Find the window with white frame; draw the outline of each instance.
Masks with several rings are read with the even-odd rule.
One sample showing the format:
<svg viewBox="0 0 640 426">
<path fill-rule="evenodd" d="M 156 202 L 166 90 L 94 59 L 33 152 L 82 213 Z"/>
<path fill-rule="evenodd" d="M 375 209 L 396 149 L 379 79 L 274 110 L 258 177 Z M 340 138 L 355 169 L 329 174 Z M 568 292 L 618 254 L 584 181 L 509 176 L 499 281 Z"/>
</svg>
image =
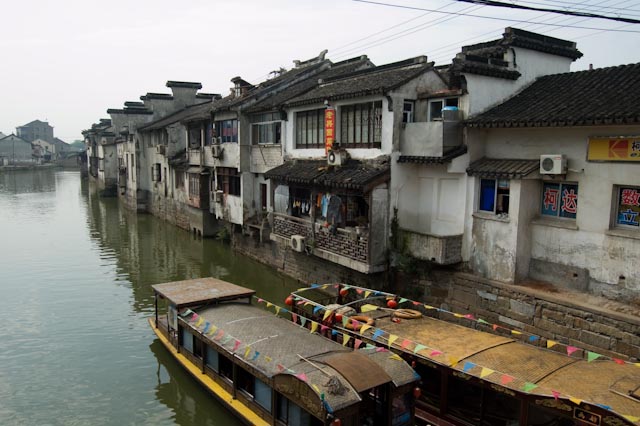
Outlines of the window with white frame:
<svg viewBox="0 0 640 426">
<path fill-rule="evenodd" d="M 215 133 L 220 143 L 238 143 L 238 119 L 231 119 L 229 120 L 215 121 Z"/>
<path fill-rule="evenodd" d="M 480 184 L 479 204 L 478 209 L 480 211 L 488 212 L 500 215 L 509 213 L 509 203 L 510 181 L 506 179 L 481 179 Z"/>
<path fill-rule="evenodd" d="M 577 214 L 578 200 L 578 183 L 552 182 L 544 182 L 543 187 L 541 203 L 541 215 L 545 217 L 555 217 L 560 218 L 575 219 Z"/>
<path fill-rule="evenodd" d="M 442 112 L 444 108 L 449 107 L 458 107 L 458 98 L 447 98 L 445 99 L 437 99 L 429 101 L 429 121 L 435 121 L 442 120 Z"/>
<path fill-rule="evenodd" d="M 382 120 L 382 102 L 379 101 L 348 105 L 340 107 L 340 146 L 350 148 L 381 148 Z"/>
<path fill-rule="evenodd" d="M 403 105 L 403 123 L 409 123 L 414 122 L 415 106 L 415 101 L 411 100 L 404 100 Z"/>
<path fill-rule="evenodd" d="M 296 149 L 311 148 L 323 148 L 325 143 L 324 134 L 325 108 L 296 112 L 295 125 L 295 143 Z"/>
<path fill-rule="evenodd" d="M 636 187 L 623 185 L 616 185 L 614 188 L 614 213 L 615 215 L 614 226 L 625 229 L 640 230 L 640 187 Z"/>
<path fill-rule="evenodd" d="M 259 114 L 252 117 L 252 144 L 281 144 L 281 118 L 280 113 L 274 112 L 270 113 Z"/>
</svg>

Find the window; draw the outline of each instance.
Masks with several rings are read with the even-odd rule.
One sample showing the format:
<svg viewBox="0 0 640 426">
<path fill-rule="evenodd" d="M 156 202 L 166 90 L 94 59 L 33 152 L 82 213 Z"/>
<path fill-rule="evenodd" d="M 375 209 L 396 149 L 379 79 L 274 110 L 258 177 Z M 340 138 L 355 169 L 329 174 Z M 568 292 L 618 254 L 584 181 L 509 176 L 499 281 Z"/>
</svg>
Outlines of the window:
<svg viewBox="0 0 640 426">
<path fill-rule="evenodd" d="M 200 196 L 200 177 L 198 174 L 190 173 L 189 176 L 189 197 L 192 198 L 196 198 Z"/>
<path fill-rule="evenodd" d="M 205 361 L 207 366 L 216 372 L 219 372 L 219 355 L 217 351 L 211 347 L 210 346 L 206 346 Z"/>
<path fill-rule="evenodd" d="M 236 196 L 241 196 L 241 180 L 239 175 L 237 169 L 233 168 L 226 168 L 222 167 L 216 169 L 217 179 L 217 189 L 222 191 L 226 194 Z"/>
<path fill-rule="evenodd" d="M 320 425 L 324 424 L 297 405 L 289 400 L 281 394 L 277 394 L 277 411 L 276 418 L 282 423 L 286 425 L 297 426 L 312 426 Z"/>
<path fill-rule="evenodd" d="M 415 101 L 409 100 L 405 100 L 403 104 L 403 123 L 409 123 L 414 122 Z"/>
<path fill-rule="evenodd" d="M 270 387 L 265 383 L 257 378 L 253 378 L 255 379 L 254 390 L 255 388 L 254 398 L 257 403 L 264 408 L 269 412 L 271 412 L 271 399 L 272 391 Z"/>
<path fill-rule="evenodd" d="M 183 188 L 184 184 L 184 173 L 181 171 L 176 170 L 175 173 L 175 188 L 178 189 Z"/>
<path fill-rule="evenodd" d="M 238 121 L 239 120 L 235 119 L 219 121 L 215 123 L 216 136 L 220 139 L 220 143 L 238 143 Z"/>
<path fill-rule="evenodd" d="M 208 121 L 205 125 L 205 137 L 204 144 L 207 146 L 211 145 L 213 142 L 214 128 L 213 123 L 209 122 Z"/>
<path fill-rule="evenodd" d="M 499 179 L 481 179 L 480 186 L 480 197 L 479 210 L 499 214 L 508 214 L 509 210 L 509 192 L 510 184 L 509 180 Z"/>
<path fill-rule="evenodd" d="M 442 120 L 442 112 L 445 107 L 458 107 L 458 98 L 448 98 L 446 99 L 432 100 L 429 104 L 429 121 Z"/>
<path fill-rule="evenodd" d="M 152 181 L 159 182 L 163 181 L 162 180 L 161 165 L 160 163 L 156 163 L 152 165 Z"/>
<path fill-rule="evenodd" d="M 541 215 L 547 216 L 574 219 L 576 218 L 578 199 L 578 185 L 574 183 L 549 183 L 545 182 L 543 185 L 543 190 L 541 204 Z"/>
<path fill-rule="evenodd" d="M 253 397 L 255 392 L 254 387 L 254 377 L 250 373 L 243 369 L 238 367 L 237 370 L 236 383 L 238 389 Z"/>
<path fill-rule="evenodd" d="M 193 343 L 193 335 L 189 332 L 187 328 L 182 328 L 182 345 L 188 352 L 193 353 L 194 348 Z"/>
<path fill-rule="evenodd" d="M 199 122 L 197 125 L 190 125 L 188 129 L 188 144 L 190 148 L 194 149 L 200 148 L 202 140 L 201 124 L 200 126 Z"/>
<path fill-rule="evenodd" d="M 233 381 L 233 365 L 232 361 L 224 356 L 219 356 L 218 358 L 219 372 L 221 376 L 229 380 L 229 381 Z"/>
<path fill-rule="evenodd" d="M 382 114 L 382 101 L 374 102 L 350 105 L 344 106 L 340 108 L 340 132 L 341 138 L 339 142 L 340 146 L 351 148 L 381 148 Z"/>
<path fill-rule="evenodd" d="M 639 219 L 640 209 L 640 187 L 620 186 L 615 186 L 615 226 L 636 230 L 640 229 L 640 223 Z"/>
<path fill-rule="evenodd" d="M 281 144 L 281 122 L 279 113 L 266 113 L 253 116 L 252 119 L 252 144 Z"/>
<path fill-rule="evenodd" d="M 296 114 L 295 128 L 296 134 L 295 144 L 297 149 L 310 148 L 324 148 L 324 117 L 325 108 L 298 112 Z"/>
</svg>

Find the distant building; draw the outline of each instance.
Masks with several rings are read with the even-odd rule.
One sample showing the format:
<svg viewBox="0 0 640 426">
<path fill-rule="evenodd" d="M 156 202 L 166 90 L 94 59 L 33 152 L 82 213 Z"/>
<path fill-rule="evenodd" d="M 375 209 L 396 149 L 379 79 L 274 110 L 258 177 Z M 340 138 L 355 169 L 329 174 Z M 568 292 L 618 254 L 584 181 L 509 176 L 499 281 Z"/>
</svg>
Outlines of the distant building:
<svg viewBox="0 0 640 426">
<path fill-rule="evenodd" d="M 28 142 L 32 142 L 37 139 L 41 139 L 46 141 L 50 143 L 54 143 L 53 127 L 48 124 L 48 122 L 44 122 L 39 120 L 35 120 L 22 126 L 16 127 L 17 136 Z"/>
<path fill-rule="evenodd" d="M 2 139 L 7 136 L 1 132 L 0 133 L 0 139 Z"/>
<path fill-rule="evenodd" d="M 33 149 L 34 153 L 38 159 L 42 162 L 48 162 L 56 159 L 56 147 L 54 144 L 42 139 L 37 139 L 31 142 Z"/>
<path fill-rule="evenodd" d="M 34 161 L 32 154 L 32 148 L 31 143 L 15 135 L 12 134 L 1 139 L 0 140 L 0 164 L 6 164 L 13 165 L 18 164 L 33 163 Z"/>
</svg>

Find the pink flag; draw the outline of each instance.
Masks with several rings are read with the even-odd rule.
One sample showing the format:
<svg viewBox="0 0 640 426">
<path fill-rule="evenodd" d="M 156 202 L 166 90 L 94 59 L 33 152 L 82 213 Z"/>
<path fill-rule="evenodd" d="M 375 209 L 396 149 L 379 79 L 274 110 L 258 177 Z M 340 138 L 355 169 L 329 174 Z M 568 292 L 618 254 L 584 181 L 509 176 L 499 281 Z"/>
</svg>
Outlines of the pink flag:
<svg viewBox="0 0 640 426">
<path fill-rule="evenodd" d="M 281 372 L 286 368 L 281 364 L 277 364 L 277 366 L 276 366 L 279 371 Z"/>
<path fill-rule="evenodd" d="M 566 351 L 567 349 L 567 355 L 570 356 L 579 349 L 579 348 L 572 346 L 567 346 Z"/>
<path fill-rule="evenodd" d="M 437 350 L 432 350 L 434 351 L 431 351 L 430 355 L 433 356 L 441 355 L 443 354 L 442 352 Z"/>
<path fill-rule="evenodd" d="M 492 327 L 494 331 L 496 331 L 498 327 L 498 325 L 494 324 L 493 323 Z"/>
<path fill-rule="evenodd" d="M 258 303 L 262 303 L 265 301 L 261 298 L 259 298 L 257 299 Z"/>
<path fill-rule="evenodd" d="M 411 342 L 410 340 L 406 339 L 404 339 L 401 345 L 401 348 L 406 349 Z"/>
<path fill-rule="evenodd" d="M 234 352 L 238 349 L 241 343 L 240 341 L 236 339 L 234 344 L 233 351 Z"/>
<path fill-rule="evenodd" d="M 292 312 L 291 313 L 292 319 L 294 323 L 297 323 L 297 314 L 296 314 Z"/>
<path fill-rule="evenodd" d="M 559 396 L 560 396 L 560 392 L 553 390 L 552 389 L 552 393 L 555 399 L 558 400 Z"/>
<path fill-rule="evenodd" d="M 357 349 L 359 348 L 362 343 L 362 340 L 358 339 L 355 339 L 355 343 L 354 348 Z"/>
<path fill-rule="evenodd" d="M 321 333 L 324 333 L 328 328 L 327 326 L 323 325 L 322 324 L 320 329 Z"/>
<path fill-rule="evenodd" d="M 501 376 L 500 383 L 503 385 L 505 385 L 513 381 L 514 379 L 514 377 L 504 374 Z"/>
<path fill-rule="evenodd" d="M 625 361 L 621 359 L 613 358 L 613 360 L 616 364 L 623 365 L 625 364 Z"/>
<path fill-rule="evenodd" d="M 305 382 L 307 382 L 307 377 L 305 373 L 301 373 L 294 375 L 301 380 Z"/>
</svg>

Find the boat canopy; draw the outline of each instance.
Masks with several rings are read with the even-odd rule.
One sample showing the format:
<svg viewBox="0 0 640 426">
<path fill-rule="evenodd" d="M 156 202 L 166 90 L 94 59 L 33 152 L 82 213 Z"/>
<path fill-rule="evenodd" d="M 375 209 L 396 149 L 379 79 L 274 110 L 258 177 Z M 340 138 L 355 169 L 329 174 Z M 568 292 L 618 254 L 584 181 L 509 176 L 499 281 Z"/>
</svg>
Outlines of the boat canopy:
<svg viewBox="0 0 640 426">
<path fill-rule="evenodd" d="M 158 284 L 152 286 L 153 290 L 162 297 L 168 299 L 177 309 L 230 300 L 240 299 L 250 297 L 255 294 L 254 290 L 243 287 L 211 277 Z"/>
</svg>

